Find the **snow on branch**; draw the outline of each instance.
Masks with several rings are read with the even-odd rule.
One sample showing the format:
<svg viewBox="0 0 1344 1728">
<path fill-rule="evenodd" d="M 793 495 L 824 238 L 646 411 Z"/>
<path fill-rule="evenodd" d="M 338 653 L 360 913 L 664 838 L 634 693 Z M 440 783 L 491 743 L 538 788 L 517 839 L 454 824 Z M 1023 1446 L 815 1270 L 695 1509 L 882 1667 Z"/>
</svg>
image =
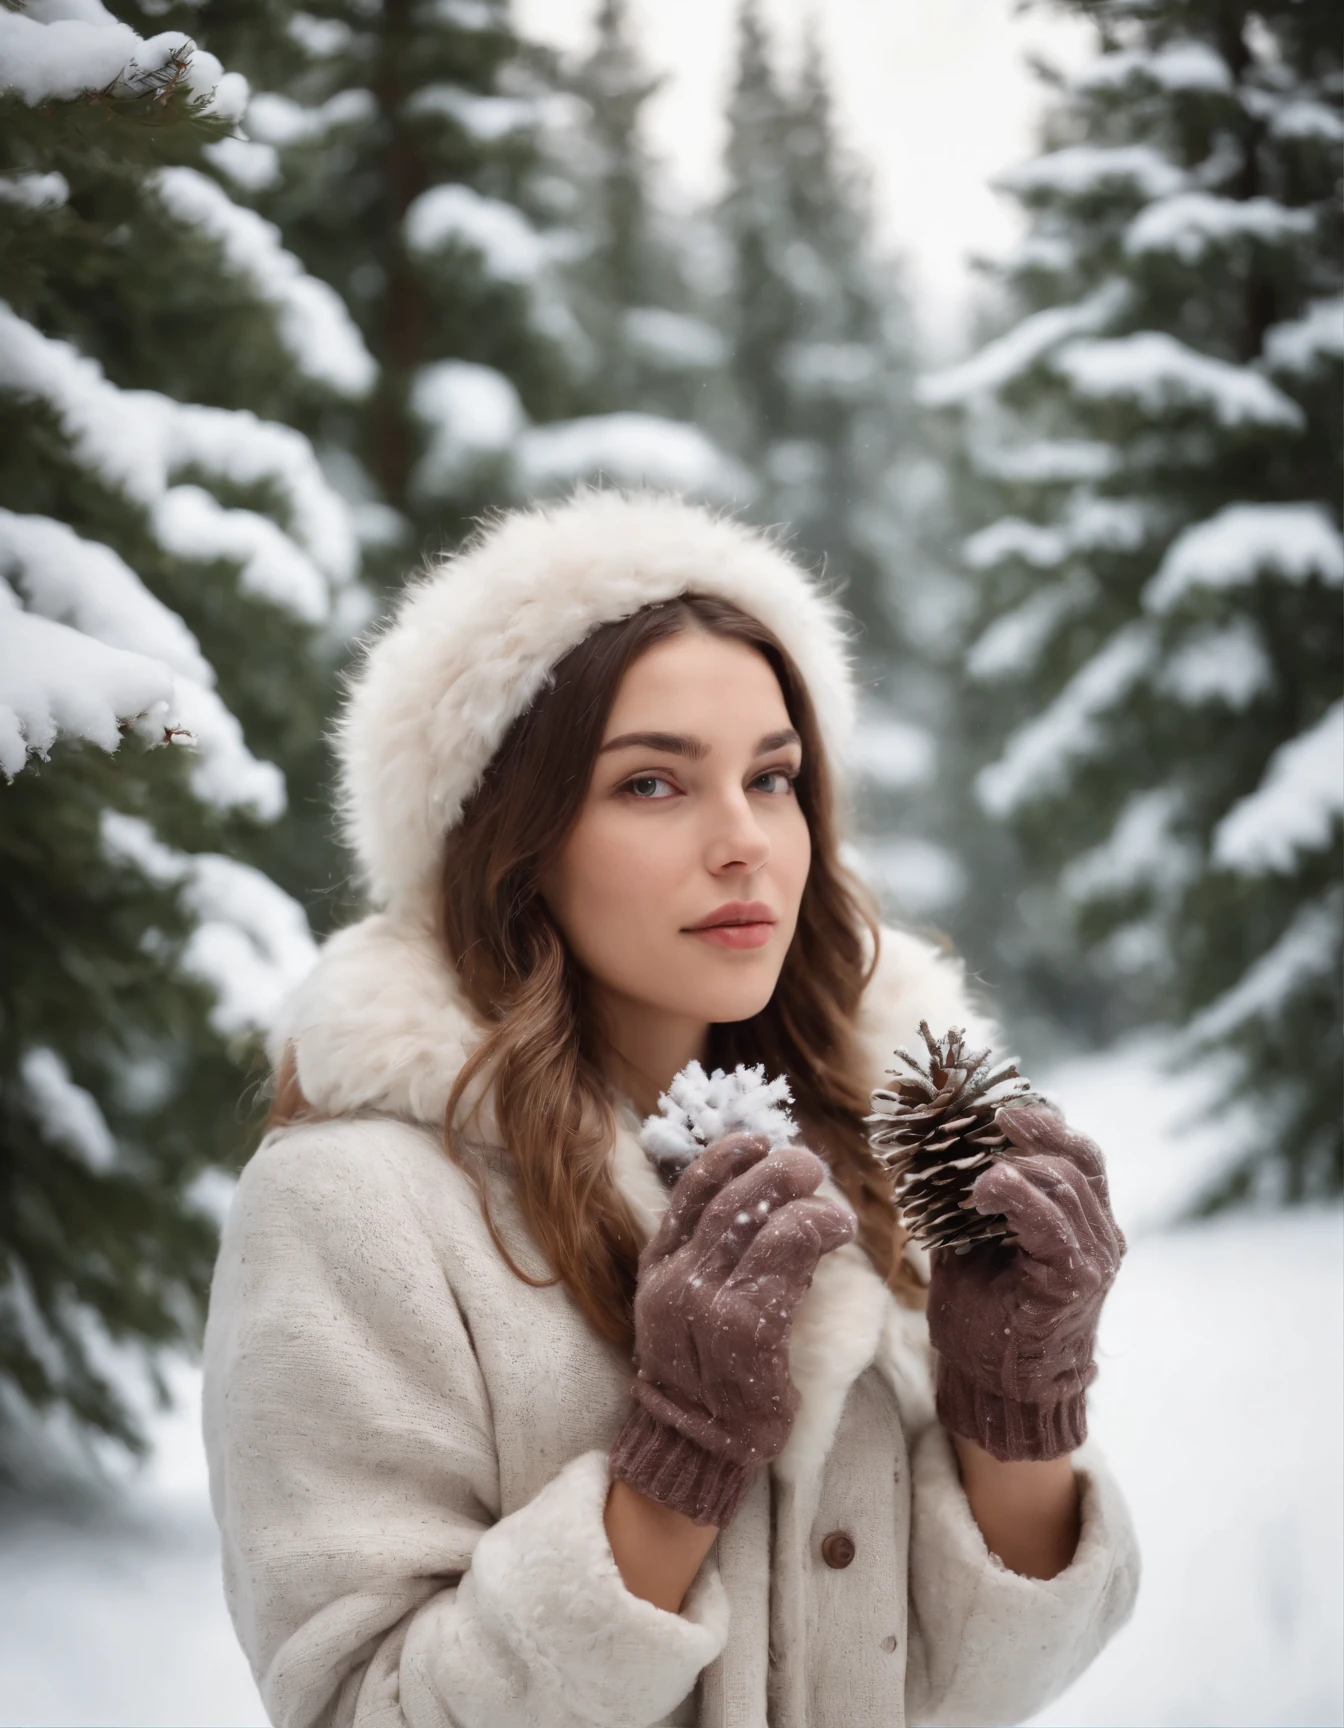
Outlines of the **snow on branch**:
<svg viewBox="0 0 1344 1728">
<path fill-rule="evenodd" d="M 447 118 L 476 140 L 491 143 L 539 124 L 540 112 L 537 102 L 520 98 L 481 94 L 461 85 L 450 83 L 438 83 L 422 87 L 409 98 L 404 107 L 405 113 L 418 117 L 427 115 Z"/>
<path fill-rule="evenodd" d="M 1232 807 L 1213 833 L 1212 854 L 1215 862 L 1242 875 L 1255 876 L 1270 872 L 1291 873 L 1301 852 L 1318 851 L 1329 845 L 1344 807 L 1344 704 L 1343 700 L 1331 707 L 1313 727 L 1276 749 L 1258 789 Z"/>
<path fill-rule="evenodd" d="M 1069 898 L 1080 904 L 1128 893 L 1147 887 L 1165 890 L 1181 887 L 1198 873 L 1198 862 L 1191 844 L 1176 837 L 1172 829 L 1185 801 L 1175 788 L 1165 786 L 1132 795 L 1123 807 L 1108 838 L 1098 846 L 1078 856 L 1064 870 L 1060 884 Z"/>
<path fill-rule="evenodd" d="M 1333 974 L 1338 967 L 1341 934 L 1344 929 L 1344 895 L 1338 888 L 1301 907 L 1279 939 L 1251 965 L 1235 986 L 1216 999 L 1189 1024 L 1186 1035 L 1193 1046 L 1214 1044 L 1254 1019 L 1278 1019 L 1301 989 Z"/>
<path fill-rule="evenodd" d="M 1160 690 L 1188 708 L 1218 702 L 1238 711 L 1244 710 L 1254 697 L 1274 687 L 1274 669 L 1256 625 L 1246 617 L 1236 617 L 1223 627 L 1197 630 L 1180 642 L 1168 656 L 1157 681 Z"/>
<path fill-rule="evenodd" d="M 1289 208 L 1265 196 L 1238 201 L 1199 191 L 1186 191 L 1150 204 L 1131 221 L 1124 238 L 1124 250 L 1133 257 L 1166 252 L 1191 265 L 1203 259 L 1211 249 L 1250 239 L 1268 247 L 1295 245 L 1314 231 L 1316 218 L 1311 210 Z"/>
<path fill-rule="evenodd" d="M 1142 598 L 1145 608 L 1160 615 L 1171 611 L 1194 590 L 1246 587 L 1264 573 L 1298 585 L 1315 576 L 1333 587 L 1344 583 L 1344 539 L 1324 508 L 1314 503 L 1288 504 L 1239 504 L 1227 506 L 1208 520 L 1188 528 L 1175 538 Z"/>
<path fill-rule="evenodd" d="M 449 489 L 482 460 L 504 455 L 527 425 L 527 416 L 512 381 L 494 368 L 460 360 L 446 360 L 424 367 L 415 375 L 410 395 L 411 410 L 432 432 L 412 479 L 415 492 L 431 496 Z"/>
<path fill-rule="evenodd" d="M 356 398 L 366 395 L 375 380 L 376 366 L 340 295 L 329 284 L 308 274 L 294 255 L 282 248 L 279 229 L 254 211 L 234 203 L 216 182 L 188 166 L 160 168 L 150 181 L 169 213 L 177 220 L 208 235 L 220 245 L 227 266 L 277 311 L 280 338 L 303 374 L 342 396 Z"/>
<path fill-rule="evenodd" d="M 98 364 L 66 342 L 46 337 L 0 301 L 0 390 L 46 403 L 60 420 L 76 461 L 108 486 L 150 510 L 166 496 L 173 472 L 191 467 L 236 486 L 269 486 L 284 500 L 295 540 L 333 583 L 344 585 L 354 577 L 358 560 L 357 542 L 344 500 L 326 483 L 308 439 L 291 427 L 261 420 L 249 410 L 233 410 L 176 402 L 153 391 L 125 391 L 108 382 Z M 308 615 L 308 601 L 296 590 L 293 607 L 301 617 Z M 231 555 L 204 544 L 195 555 L 205 558 Z"/>
<path fill-rule="evenodd" d="M 234 119 L 241 114 L 249 88 L 240 74 L 226 74 L 216 57 L 197 48 L 190 38 L 174 30 L 145 39 L 106 10 L 98 0 L 82 0 L 76 17 L 41 19 L 0 6 L 0 94 L 13 94 L 30 106 L 78 99 L 98 91 L 112 97 L 133 98 L 180 86 L 207 100 L 203 111 Z"/>
<path fill-rule="evenodd" d="M 1033 671 L 1058 626 L 1087 602 L 1088 586 L 1074 581 L 1035 587 L 1026 601 L 992 621 L 967 652 L 966 669 L 972 678 L 983 683 L 1009 677 L 1023 677 Z"/>
<path fill-rule="evenodd" d="M 116 1143 L 94 1095 L 73 1082 L 64 1059 L 54 1050 L 43 1045 L 27 1049 L 19 1061 L 20 1094 L 24 1103 L 48 1142 L 68 1149 L 89 1169 L 99 1173 L 109 1169 L 116 1163 Z"/>
<path fill-rule="evenodd" d="M 1078 395 L 1096 400 L 1128 400 L 1152 414 L 1183 408 L 1203 409 L 1222 426 L 1253 425 L 1302 429 L 1306 423 L 1301 409 L 1258 372 L 1201 354 L 1164 332 L 1146 331 L 1119 338 L 1074 342 L 1052 355 L 1051 366 L 1068 379 Z"/>
<path fill-rule="evenodd" d="M 317 951 L 302 907 L 259 870 L 219 854 L 188 854 L 166 846 L 145 821 L 109 809 L 101 812 L 101 844 L 109 862 L 134 869 L 153 884 L 177 888 L 180 902 L 197 922 L 181 953 L 182 972 L 210 988 L 216 1000 L 209 1017 L 214 1030 L 229 1039 L 267 1031 L 285 995 L 310 968 Z"/>
<path fill-rule="evenodd" d="M 322 103 L 307 107 L 286 96 L 271 92 L 258 92 L 250 101 L 246 116 L 246 129 L 249 139 L 276 148 L 322 141 L 338 127 L 363 125 L 376 119 L 377 109 L 375 98 L 369 89 L 356 87 L 337 92 Z"/>
<path fill-rule="evenodd" d="M 1001 757 L 980 771 L 975 782 L 978 799 L 989 814 L 1003 818 L 1029 802 L 1064 788 L 1071 765 L 1090 756 L 1101 742 L 1099 719 L 1121 701 L 1154 664 L 1156 645 L 1151 626 L 1133 623 L 1120 630 L 1102 650 L 1073 676 L 1052 703 L 1011 736 Z"/>
<path fill-rule="evenodd" d="M 1234 86 L 1228 65 L 1209 44 L 1193 39 L 1175 39 L 1155 50 L 1123 50 L 1102 55 L 1076 78 L 1074 87 L 1083 91 L 1118 90 L 1132 82 L 1146 82 L 1170 92 L 1232 93 Z"/>
<path fill-rule="evenodd" d="M 1045 154 L 1000 176 L 995 184 L 1022 197 L 1079 200 L 1127 190 L 1142 202 L 1167 197 L 1188 185 L 1187 176 L 1156 149 L 1147 145 L 1101 146 L 1082 143 Z"/>
<path fill-rule="evenodd" d="M 1131 552 L 1141 547 L 1153 527 L 1153 508 L 1143 500 L 1082 495 L 1071 498 L 1058 527 L 1046 527 L 1013 517 L 999 519 L 970 537 L 962 548 L 962 558 L 969 568 L 982 571 L 1016 559 L 1042 569 L 1056 567 L 1077 553 L 1105 551 Z"/>
<path fill-rule="evenodd" d="M 1129 299 L 1128 285 L 1116 280 L 1106 283 L 1078 305 L 1046 308 L 1025 318 L 1009 332 L 988 344 L 969 360 L 942 372 L 926 375 L 917 383 L 916 394 L 921 402 L 933 407 L 963 404 L 994 393 L 1029 370 L 1058 345 L 1071 338 L 1100 331 L 1118 315 Z"/>
<path fill-rule="evenodd" d="M 422 256 L 437 253 L 454 244 L 475 252 L 490 275 L 504 282 L 527 284 L 535 282 L 551 261 L 553 249 L 549 239 L 538 231 L 515 205 L 476 192 L 473 188 L 460 184 L 439 184 L 420 194 L 407 209 L 404 222 L 407 245 L 412 252 Z"/>
<path fill-rule="evenodd" d="M 1316 370 L 1324 360 L 1344 360 L 1344 296 L 1314 301 L 1300 318 L 1271 326 L 1264 338 L 1264 360 L 1275 371 L 1305 376 Z"/>
<path fill-rule="evenodd" d="M 568 488 L 578 481 L 603 476 L 623 486 L 649 485 L 722 502 L 747 502 L 756 490 L 750 475 L 717 447 L 698 426 L 645 413 L 627 412 L 587 417 L 536 427 L 525 432 L 518 441 L 516 460 L 518 482 L 525 492 L 550 492 Z"/>
</svg>

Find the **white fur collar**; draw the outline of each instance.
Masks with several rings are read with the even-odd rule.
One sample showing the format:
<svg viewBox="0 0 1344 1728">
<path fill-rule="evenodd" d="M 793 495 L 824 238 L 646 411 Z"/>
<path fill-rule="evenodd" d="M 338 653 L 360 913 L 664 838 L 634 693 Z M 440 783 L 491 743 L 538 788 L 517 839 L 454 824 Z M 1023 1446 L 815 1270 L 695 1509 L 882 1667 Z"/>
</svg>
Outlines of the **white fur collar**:
<svg viewBox="0 0 1344 1728">
<path fill-rule="evenodd" d="M 373 915 L 331 937 L 273 1033 L 272 1056 L 291 1043 L 302 1093 L 316 1108 L 333 1115 L 374 1109 L 441 1127 L 452 1082 L 481 1029 L 427 928 Z M 856 1242 L 825 1254 L 795 1315 L 790 1348 L 791 1372 L 802 1401 L 788 1444 L 774 1469 L 795 1482 L 814 1478 L 831 1445 L 849 1386 L 874 1361 L 893 1387 L 908 1422 L 920 1427 L 931 1418 L 926 1376 L 911 1361 L 921 1350 L 922 1319 L 897 1305 Z M 957 1024 L 991 1042 L 995 1030 L 966 994 L 961 964 L 907 933 L 884 927 L 879 964 L 861 1002 L 858 1023 L 872 1086 L 883 1084 L 894 1046 L 914 1043 L 921 1017 L 940 1031 Z M 645 1235 L 652 1232 L 668 1203 L 668 1191 L 638 1143 L 639 1121 L 622 1105 L 611 1156 L 613 1176 Z M 496 1133 L 489 1097 L 468 1099 L 476 1114 L 472 1132 L 489 1141 Z M 848 1209 L 844 1196 L 828 1176 L 820 1192 Z"/>
</svg>

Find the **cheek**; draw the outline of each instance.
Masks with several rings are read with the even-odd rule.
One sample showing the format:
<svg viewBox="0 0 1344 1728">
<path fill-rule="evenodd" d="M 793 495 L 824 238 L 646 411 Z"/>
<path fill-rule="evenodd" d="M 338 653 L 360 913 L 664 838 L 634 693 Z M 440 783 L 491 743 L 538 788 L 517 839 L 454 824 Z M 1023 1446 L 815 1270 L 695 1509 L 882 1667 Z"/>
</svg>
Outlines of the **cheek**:
<svg viewBox="0 0 1344 1728">
<path fill-rule="evenodd" d="M 594 959 L 599 952 L 637 940 L 649 940 L 657 927 L 675 919 L 679 906 L 677 890 L 686 883 L 693 861 L 675 824 L 632 814 L 617 807 L 598 807 L 585 814 L 570 838 L 558 872 L 560 887 L 557 905 L 570 944 L 580 958 Z"/>
</svg>

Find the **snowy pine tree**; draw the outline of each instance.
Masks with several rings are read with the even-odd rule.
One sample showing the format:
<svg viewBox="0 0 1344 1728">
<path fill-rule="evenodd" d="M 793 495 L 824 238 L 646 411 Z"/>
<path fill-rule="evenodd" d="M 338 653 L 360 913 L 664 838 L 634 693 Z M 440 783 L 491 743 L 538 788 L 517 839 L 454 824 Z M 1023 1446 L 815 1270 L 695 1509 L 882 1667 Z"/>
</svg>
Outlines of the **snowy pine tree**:
<svg viewBox="0 0 1344 1728">
<path fill-rule="evenodd" d="M 279 246 L 275 231 L 226 197 L 206 154 L 231 132 L 247 87 L 179 32 L 136 30 L 88 0 L 47 0 L 38 16 L 0 11 L 0 258 L 0 770 L 0 1177 L 0 1391 L 7 1413 L 50 1408 L 134 1446 L 139 1433 L 132 1367 L 144 1352 L 194 1339 L 212 1263 L 221 1183 L 246 1150 L 238 1094 L 278 996 L 312 957 L 305 913 L 280 884 L 311 889 L 331 866 L 314 769 L 342 638 L 365 614 L 349 517 L 302 434 L 279 418 L 370 387 L 373 364 L 338 298 Z"/>
<path fill-rule="evenodd" d="M 1043 153 L 1006 181 L 1029 215 L 1029 235 L 1003 275 L 1020 320 L 965 364 L 927 382 L 926 399 L 959 410 L 978 530 L 964 548 L 982 595 L 981 631 L 968 650 L 966 708 L 984 746 L 977 788 L 987 817 L 1011 826 L 1032 871 L 1027 928 L 1017 930 L 1066 1001 L 1100 982 L 1121 1016 L 1181 1020 L 1180 1060 L 1221 1052 L 1226 1096 L 1254 1101 L 1264 1123 L 1209 1200 L 1254 1189 L 1293 1198 L 1340 1187 L 1341 802 L 1344 798 L 1344 707 L 1341 703 L 1340 385 L 1344 342 L 1338 191 L 1344 86 L 1336 9 L 1311 2 L 1263 7 L 1199 0 L 1111 0 L 1089 6 L 1104 51 L 1058 94 Z"/>
</svg>

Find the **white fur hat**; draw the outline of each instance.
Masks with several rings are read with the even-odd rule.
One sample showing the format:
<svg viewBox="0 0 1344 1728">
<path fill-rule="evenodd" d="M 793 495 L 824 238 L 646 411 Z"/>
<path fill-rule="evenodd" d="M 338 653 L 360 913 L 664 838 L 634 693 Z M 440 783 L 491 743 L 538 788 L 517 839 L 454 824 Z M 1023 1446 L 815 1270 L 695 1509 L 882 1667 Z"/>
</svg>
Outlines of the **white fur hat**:
<svg viewBox="0 0 1344 1728">
<path fill-rule="evenodd" d="M 553 666 L 596 627 L 683 592 L 719 595 L 770 627 L 797 665 L 812 697 L 830 763 L 840 772 L 855 713 L 849 646 L 852 627 L 838 602 L 764 533 L 672 496 L 586 488 L 564 502 L 505 513 L 407 587 L 389 623 L 372 639 L 354 676 L 337 732 L 344 828 L 374 903 L 394 913 L 421 915 L 432 905 L 447 835 L 512 723 L 543 687 Z"/>
</svg>

